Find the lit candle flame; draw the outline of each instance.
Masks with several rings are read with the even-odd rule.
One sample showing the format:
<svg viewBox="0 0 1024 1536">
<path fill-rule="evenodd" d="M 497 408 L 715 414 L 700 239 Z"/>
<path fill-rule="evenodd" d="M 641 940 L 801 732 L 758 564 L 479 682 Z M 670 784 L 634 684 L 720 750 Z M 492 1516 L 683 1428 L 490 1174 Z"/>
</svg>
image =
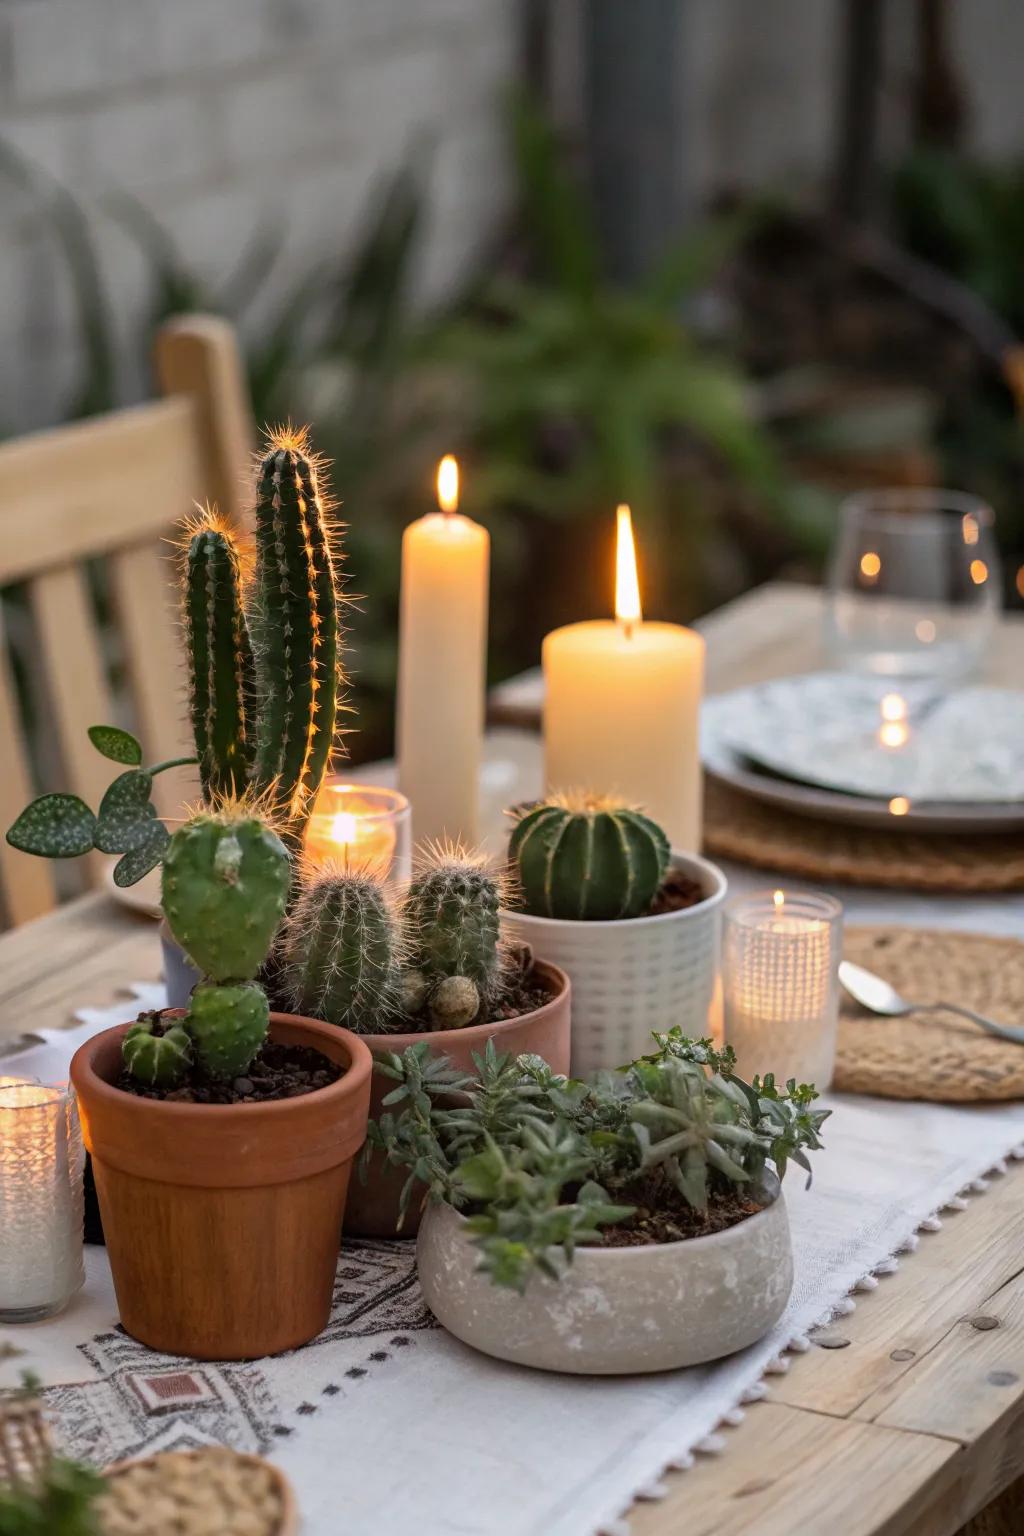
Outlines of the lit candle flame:
<svg viewBox="0 0 1024 1536">
<path fill-rule="evenodd" d="M 781 911 L 785 901 L 784 892 L 780 889 L 776 889 L 773 894 L 773 902 L 776 912 Z"/>
<path fill-rule="evenodd" d="M 440 510 L 448 514 L 456 512 L 459 504 L 459 471 L 457 459 L 451 454 L 443 456 L 439 464 L 437 474 L 437 499 Z"/>
<path fill-rule="evenodd" d="M 905 700 L 901 695 L 894 693 L 889 693 L 882 698 L 880 707 L 882 719 L 892 722 L 907 719 L 907 705 Z"/>
<path fill-rule="evenodd" d="M 638 583 L 637 567 L 630 508 L 624 504 L 617 507 L 615 615 L 627 634 L 631 632 L 633 625 L 641 621 L 642 613 Z"/>
<path fill-rule="evenodd" d="M 910 806 L 910 802 L 908 798 L 903 796 L 897 796 L 889 800 L 888 809 L 891 815 L 896 816 L 904 816 L 909 812 Z"/>
<path fill-rule="evenodd" d="M 347 849 L 357 840 L 358 828 L 356 815 L 351 812 L 340 812 L 335 814 L 332 820 L 330 833 L 332 841 Z"/>
</svg>

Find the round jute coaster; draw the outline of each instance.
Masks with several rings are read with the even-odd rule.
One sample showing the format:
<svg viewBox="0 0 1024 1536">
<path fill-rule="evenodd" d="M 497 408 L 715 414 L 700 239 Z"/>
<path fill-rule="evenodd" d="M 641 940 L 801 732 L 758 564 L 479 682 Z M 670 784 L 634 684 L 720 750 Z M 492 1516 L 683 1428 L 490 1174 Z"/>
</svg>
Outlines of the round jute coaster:
<svg viewBox="0 0 1024 1536">
<path fill-rule="evenodd" d="M 764 805 L 711 778 L 705 780 L 704 852 L 813 880 L 930 891 L 987 892 L 1024 889 L 1024 834 L 929 835 L 879 831 L 817 820 Z"/>
<path fill-rule="evenodd" d="M 869 1015 L 842 991 L 834 1090 L 896 1098 L 959 1102 L 1003 1100 L 1024 1097 L 1024 1048 L 988 1035 L 976 1026 L 951 1014 L 912 1014 L 897 1020 Z M 964 1004 L 1003 1024 L 1024 1025 L 1024 944 L 1016 940 L 944 931 L 853 927 L 844 933 L 844 957 L 884 977 L 907 999 L 924 1002 L 948 1000 Z"/>
</svg>

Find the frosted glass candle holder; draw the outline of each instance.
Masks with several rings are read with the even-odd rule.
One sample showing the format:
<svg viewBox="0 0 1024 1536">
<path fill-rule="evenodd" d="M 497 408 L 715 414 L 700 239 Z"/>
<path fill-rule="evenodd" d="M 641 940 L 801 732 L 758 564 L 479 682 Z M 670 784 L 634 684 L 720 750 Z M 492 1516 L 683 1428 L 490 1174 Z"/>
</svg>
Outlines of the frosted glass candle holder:
<svg viewBox="0 0 1024 1536">
<path fill-rule="evenodd" d="M 821 894 L 764 892 L 738 897 L 724 909 L 722 966 L 725 1042 L 735 1050 L 739 1074 L 746 1078 L 772 1072 L 781 1084 L 791 1077 L 824 1091 L 830 1084 L 834 1068 L 838 1012 L 838 972 L 842 940 L 842 906 L 836 899 Z"/>
<path fill-rule="evenodd" d="M 393 883 L 405 883 L 411 875 L 411 808 L 409 800 L 397 790 L 328 779 L 321 789 L 308 825 L 305 840 L 305 853 L 316 864 L 335 864 L 343 868 L 372 870 Z"/>
<path fill-rule="evenodd" d="M 60 1312 L 84 1282 L 83 1241 L 83 1190 L 84 1152 L 75 1098 L 71 1089 L 4 1078 L 0 1090 L 0 1323 L 33 1322 Z"/>
</svg>

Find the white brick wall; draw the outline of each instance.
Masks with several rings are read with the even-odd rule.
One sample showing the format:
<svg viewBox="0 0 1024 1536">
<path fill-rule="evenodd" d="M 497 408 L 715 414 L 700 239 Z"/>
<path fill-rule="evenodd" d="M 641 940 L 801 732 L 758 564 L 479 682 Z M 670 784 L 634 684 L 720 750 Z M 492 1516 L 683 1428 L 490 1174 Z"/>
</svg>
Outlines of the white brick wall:
<svg viewBox="0 0 1024 1536">
<path fill-rule="evenodd" d="M 74 192 L 90 215 L 116 306 L 127 395 L 144 388 L 130 353 L 146 303 L 146 271 L 132 243 L 103 210 L 115 191 L 137 195 L 170 228 L 192 264 L 211 282 L 228 272 L 253 231 L 278 222 L 288 234 L 277 282 L 283 287 L 316 261 L 344 251 L 371 184 L 394 169 L 407 146 L 432 142 L 434 207 L 422 277 L 426 293 L 446 289 L 488 239 L 507 206 L 509 185 L 501 107 L 516 64 L 517 0 L 0 0 L 0 145 L 8 145 Z M 0 435 L 57 421 L 75 368 L 75 329 L 65 273 L 44 222 L 0 174 Z"/>
</svg>

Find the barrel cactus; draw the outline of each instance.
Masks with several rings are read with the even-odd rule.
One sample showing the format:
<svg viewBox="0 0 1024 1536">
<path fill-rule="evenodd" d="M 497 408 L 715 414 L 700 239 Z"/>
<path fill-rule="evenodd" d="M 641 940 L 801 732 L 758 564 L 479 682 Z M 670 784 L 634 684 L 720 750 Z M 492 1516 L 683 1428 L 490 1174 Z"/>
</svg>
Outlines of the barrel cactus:
<svg viewBox="0 0 1024 1536">
<path fill-rule="evenodd" d="M 458 845 L 431 849 L 415 874 L 404 899 L 402 921 L 410 968 L 423 974 L 431 986 L 444 977 L 464 977 L 475 986 L 481 1003 L 492 1000 L 499 990 L 503 971 L 503 954 L 499 940 L 499 912 L 504 900 L 503 880 Z"/>
<path fill-rule="evenodd" d="M 142 1016 L 127 1032 L 122 1045 L 123 1061 L 131 1076 L 141 1084 L 172 1090 L 183 1081 L 192 1060 L 191 1039 L 180 1023 L 173 1023 L 160 1034 L 155 1033 L 153 1017 Z"/>
<path fill-rule="evenodd" d="M 214 813 L 201 813 L 174 832 L 164 856 L 162 875 L 162 907 L 175 939 L 205 976 L 219 982 L 253 980 L 263 963 L 285 910 L 290 888 L 291 867 L 288 853 L 280 838 L 267 824 L 241 806 Z"/>
<path fill-rule="evenodd" d="M 399 932 L 391 899 L 380 879 L 367 872 L 328 868 L 310 875 L 286 923 L 283 945 L 283 986 L 292 1011 L 328 1021 L 359 1033 L 374 1034 L 402 1028 L 402 982 Z"/>
<path fill-rule="evenodd" d="M 522 909 L 534 916 L 570 920 L 611 920 L 641 916 L 648 911 L 669 867 L 670 845 L 659 825 L 637 810 L 606 800 L 583 796 L 558 797 L 523 812 L 510 838 L 509 858 L 519 889 Z"/>
</svg>

